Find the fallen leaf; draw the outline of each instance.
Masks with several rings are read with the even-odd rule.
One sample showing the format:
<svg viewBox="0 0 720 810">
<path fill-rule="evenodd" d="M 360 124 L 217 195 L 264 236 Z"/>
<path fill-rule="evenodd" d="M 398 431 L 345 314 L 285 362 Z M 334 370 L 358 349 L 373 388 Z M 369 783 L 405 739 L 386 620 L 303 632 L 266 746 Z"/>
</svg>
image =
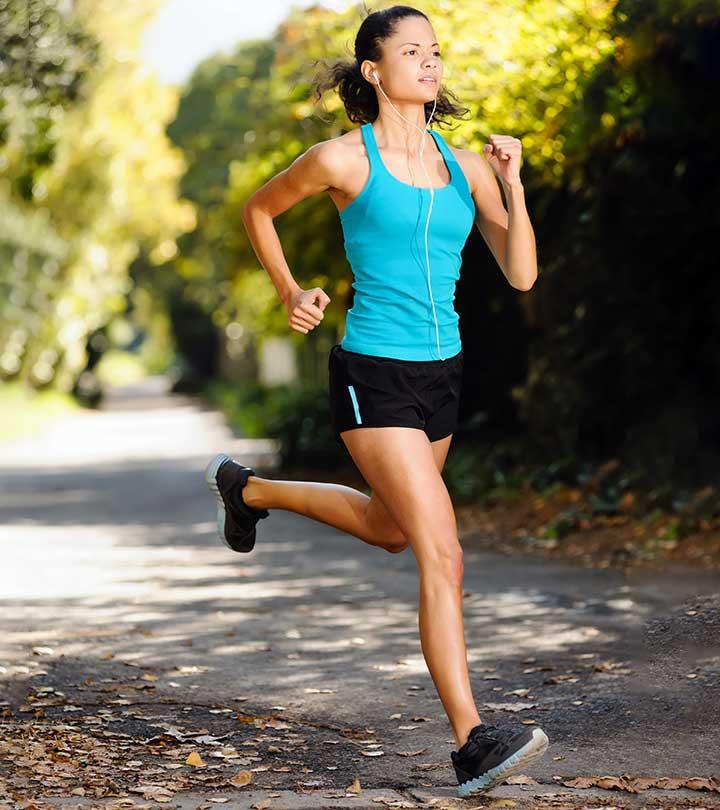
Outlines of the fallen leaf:
<svg viewBox="0 0 720 810">
<path fill-rule="evenodd" d="M 494 703 L 484 702 L 483 706 L 487 709 L 493 711 L 500 711 L 517 712 L 523 710 L 537 707 L 538 703 L 519 702 Z"/>
<path fill-rule="evenodd" d="M 230 777 L 228 781 L 232 784 L 236 786 L 243 786 L 248 784 L 252 782 L 252 773 L 246 770 L 242 770 L 237 772 L 234 776 Z"/>
</svg>

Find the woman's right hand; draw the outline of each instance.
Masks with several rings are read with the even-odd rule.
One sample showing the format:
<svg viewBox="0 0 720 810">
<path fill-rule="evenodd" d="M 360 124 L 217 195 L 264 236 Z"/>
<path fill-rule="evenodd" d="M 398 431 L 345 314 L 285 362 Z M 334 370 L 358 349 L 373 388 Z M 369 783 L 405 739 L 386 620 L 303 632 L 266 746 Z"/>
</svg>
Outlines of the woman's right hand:
<svg viewBox="0 0 720 810">
<path fill-rule="evenodd" d="M 285 305 L 288 315 L 288 323 L 291 328 L 305 334 L 319 324 L 324 316 L 324 309 L 331 300 L 319 286 L 308 290 L 300 290 L 285 301 Z"/>
</svg>

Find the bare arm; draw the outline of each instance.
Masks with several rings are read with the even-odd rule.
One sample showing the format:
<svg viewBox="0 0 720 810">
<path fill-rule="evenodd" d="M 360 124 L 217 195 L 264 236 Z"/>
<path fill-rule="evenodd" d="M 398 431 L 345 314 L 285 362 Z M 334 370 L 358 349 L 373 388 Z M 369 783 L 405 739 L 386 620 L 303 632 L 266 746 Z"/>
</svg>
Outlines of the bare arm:
<svg viewBox="0 0 720 810">
<path fill-rule="evenodd" d="M 503 185 L 509 211 L 504 207 L 496 176 L 484 157 L 470 150 L 463 150 L 464 164 L 469 167 L 468 178 L 476 208 L 475 222 L 503 274 L 514 288 L 525 291 L 530 289 L 537 275 L 534 233 L 526 209 L 522 184 Z"/>
<path fill-rule="evenodd" d="M 293 329 L 305 333 L 319 324 L 323 317 L 323 310 L 331 300 L 320 287 L 305 291 L 295 281 L 285 258 L 273 219 L 303 199 L 332 187 L 340 169 L 337 145 L 328 140 L 314 145 L 256 191 L 247 201 L 242 210 L 242 219 L 251 243 L 260 263 L 268 273 L 288 314 L 289 324 Z"/>
</svg>

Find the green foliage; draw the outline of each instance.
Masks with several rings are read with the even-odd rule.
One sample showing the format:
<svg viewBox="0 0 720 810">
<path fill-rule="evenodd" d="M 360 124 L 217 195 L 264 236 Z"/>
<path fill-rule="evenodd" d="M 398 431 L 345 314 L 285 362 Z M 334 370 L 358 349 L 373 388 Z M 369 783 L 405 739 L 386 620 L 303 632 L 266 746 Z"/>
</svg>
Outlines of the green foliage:
<svg viewBox="0 0 720 810">
<path fill-rule="evenodd" d="M 98 64 L 99 44 L 76 19 L 69 18 L 57 8 L 57 4 L 48 0 L 3 0 L 0 4 L 0 53 L 2 57 L 2 69 L 0 73 L 0 147 L 4 154 L 5 177 L 10 178 L 18 198 L 32 200 L 34 176 L 40 167 L 51 163 L 59 134 L 55 124 L 72 105 L 78 102 L 83 92 L 84 77 Z"/>
<path fill-rule="evenodd" d="M 282 386 L 275 389 L 267 401 L 268 409 L 265 426 L 267 435 L 277 438 L 281 441 L 284 466 L 293 466 L 322 467 L 334 464 L 347 457 L 347 453 L 341 445 L 334 440 L 331 427 L 329 406 L 327 392 L 308 385 Z"/>
<path fill-rule="evenodd" d="M 479 445 L 471 443 L 461 444 L 454 440 L 443 470 L 443 478 L 456 503 L 460 504 L 483 501 L 495 498 L 513 498 L 529 475 L 522 465 L 522 449 L 519 443 L 505 442 L 491 443 Z"/>
<path fill-rule="evenodd" d="M 537 336 L 530 345 L 527 379 L 516 391 L 520 415 L 534 439 L 548 454 L 560 451 L 597 459 L 616 453 L 646 468 L 657 480 L 698 481 L 716 474 L 719 452 L 716 416 L 720 402 L 716 381 L 720 372 L 720 334 L 711 302 L 720 295 L 720 279 L 710 271 L 711 240 L 718 230 L 720 108 L 707 102 L 718 95 L 720 79 L 716 56 L 720 41 L 717 17 L 704 2 L 664 3 L 619 2 L 613 14 L 615 51 L 591 74 L 581 103 L 570 107 L 558 118 L 561 125 L 574 127 L 579 140 L 568 150 L 562 188 L 539 194 L 545 260 L 543 274 L 528 303 Z"/>
<path fill-rule="evenodd" d="M 240 435 L 251 437 L 267 437 L 278 439 L 280 444 L 281 462 L 284 467 L 293 466 L 316 467 L 336 464 L 347 457 L 346 451 L 334 438 L 331 430 L 328 398 L 326 390 L 305 384 L 296 385 L 266 386 L 251 380 L 244 380 L 240 385 L 214 380 L 206 385 L 202 393 L 209 402 L 223 410 L 230 424 L 235 427 Z"/>
<path fill-rule="evenodd" d="M 195 224 L 192 208 L 177 198 L 176 180 L 182 168 L 181 154 L 170 148 L 162 125 L 175 114 L 175 92 L 160 85 L 133 56 L 139 34 L 158 1 L 138 7 L 115 0 L 99 5 L 91 0 L 78 0 L 69 11 L 52 0 L 5 0 L 0 6 L 4 69 L 0 74 L 0 244 L 0 379 L 19 379 L 31 386 L 73 391 L 89 359 L 87 344 L 89 337 L 125 311 L 130 285 L 128 265 L 143 251 L 154 266 L 165 261 L 176 252 L 174 237 Z"/>
</svg>

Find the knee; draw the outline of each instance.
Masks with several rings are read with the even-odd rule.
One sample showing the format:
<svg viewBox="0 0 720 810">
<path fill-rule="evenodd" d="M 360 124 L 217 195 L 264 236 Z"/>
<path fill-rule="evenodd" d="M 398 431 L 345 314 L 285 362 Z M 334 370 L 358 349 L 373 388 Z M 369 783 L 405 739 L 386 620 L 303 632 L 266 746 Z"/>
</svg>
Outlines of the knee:
<svg viewBox="0 0 720 810">
<path fill-rule="evenodd" d="M 464 553 L 458 541 L 439 547 L 431 554 L 422 567 L 425 573 L 435 578 L 441 578 L 443 581 L 461 585 L 464 572 Z"/>
</svg>

